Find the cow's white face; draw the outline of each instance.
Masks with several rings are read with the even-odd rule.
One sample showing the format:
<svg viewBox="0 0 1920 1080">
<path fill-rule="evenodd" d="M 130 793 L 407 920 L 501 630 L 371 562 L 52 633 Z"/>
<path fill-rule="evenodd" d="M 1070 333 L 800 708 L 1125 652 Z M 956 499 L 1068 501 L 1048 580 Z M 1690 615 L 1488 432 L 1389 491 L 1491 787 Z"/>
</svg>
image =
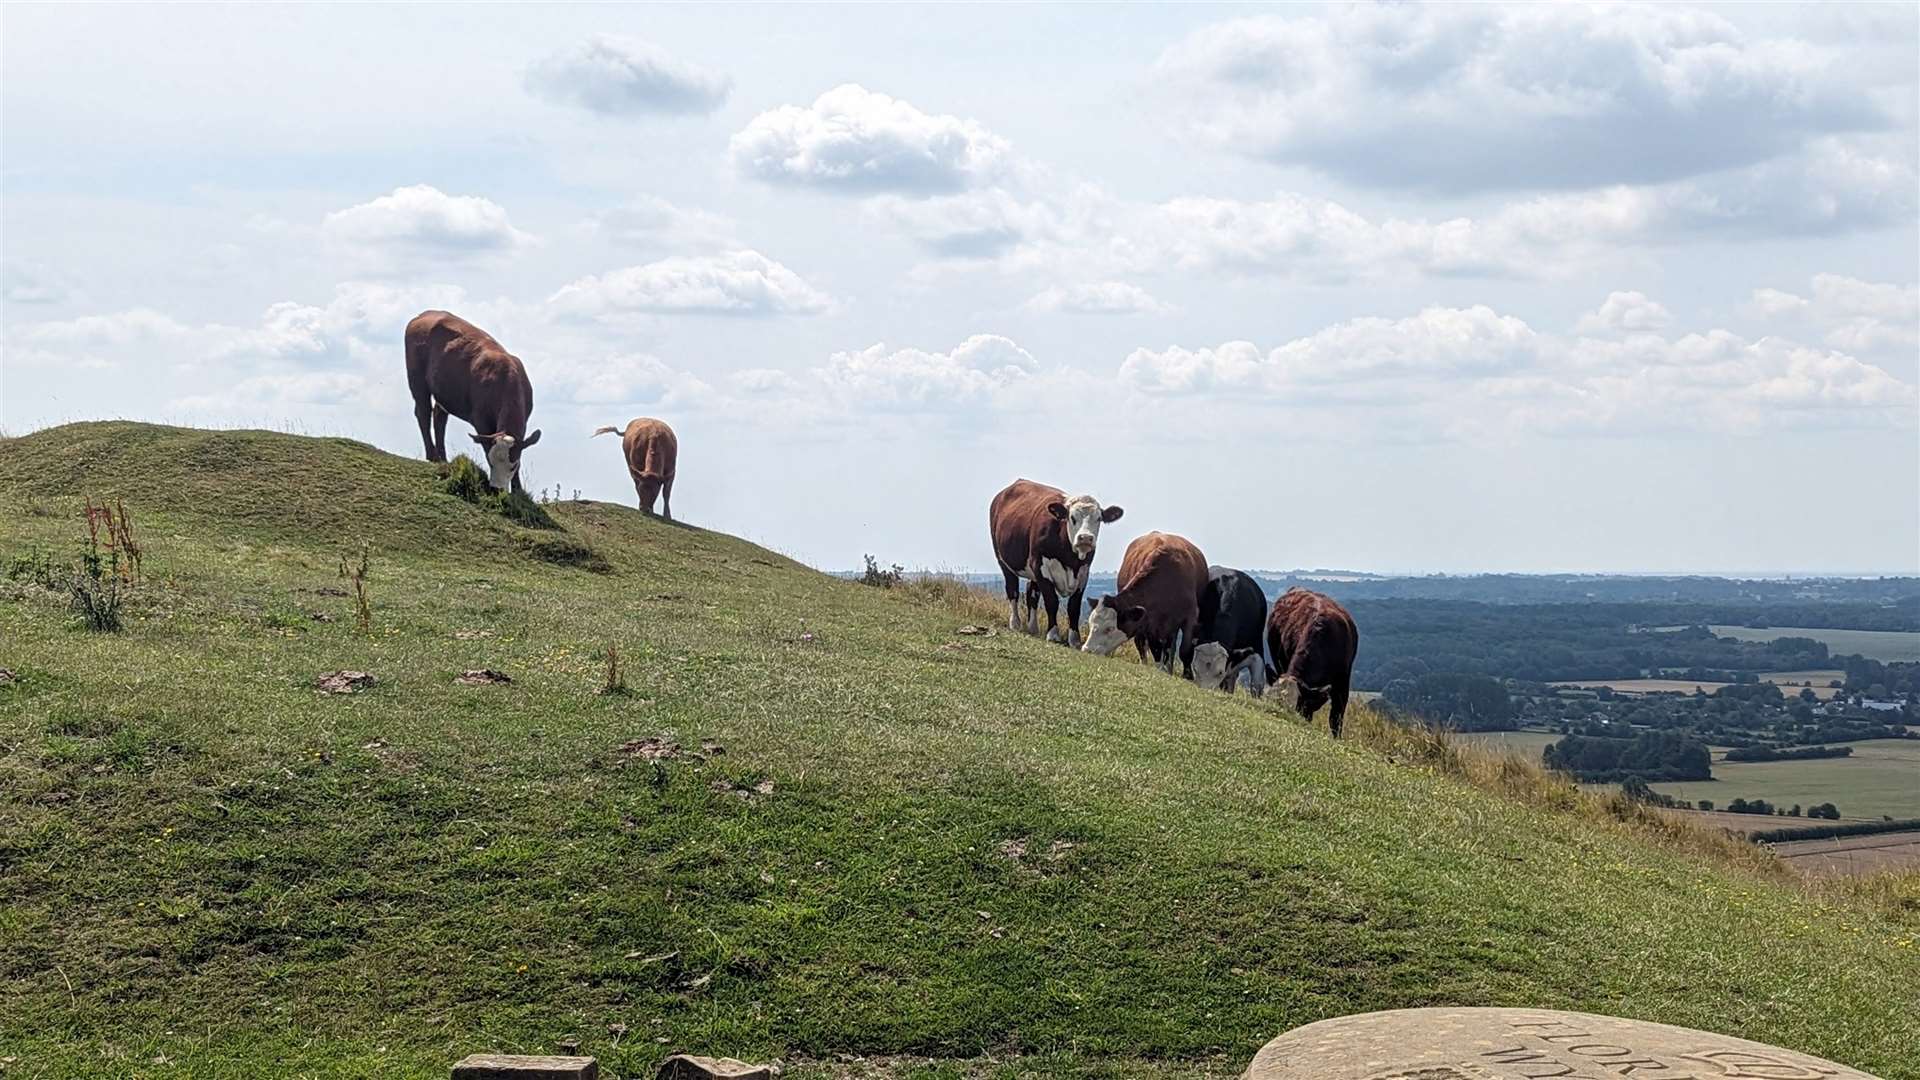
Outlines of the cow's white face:
<svg viewBox="0 0 1920 1080">
<path fill-rule="evenodd" d="M 1192 660 L 1193 681 L 1200 687 L 1216 690 L 1224 689 L 1229 675 L 1229 653 L 1224 646 L 1216 642 L 1209 642 L 1196 647 Z M 1233 674 L 1237 675 L 1237 669 L 1233 669 Z"/>
<path fill-rule="evenodd" d="M 1095 551 L 1100 527 L 1103 522 L 1103 512 L 1101 506 L 1091 496 L 1081 496 L 1071 500 L 1067 505 L 1068 515 L 1066 521 L 1068 539 L 1076 555 L 1083 561 L 1091 559 Z"/>
<path fill-rule="evenodd" d="M 1116 608 L 1101 601 L 1089 612 L 1086 638 L 1081 650 L 1101 656 L 1110 655 L 1128 640 L 1128 635 L 1119 628 L 1119 614 Z"/>
<path fill-rule="evenodd" d="M 516 439 L 509 435 L 501 435 L 493 440 L 491 445 L 486 448 L 486 456 L 489 472 L 489 484 L 495 491 L 506 491 L 510 486 L 519 461 L 512 455 Z"/>
<path fill-rule="evenodd" d="M 1284 675 L 1273 686 L 1270 691 L 1276 696 L 1280 704 L 1288 710 L 1297 712 L 1300 700 L 1302 687 L 1299 681 L 1291 675 Z"/>
</svg>

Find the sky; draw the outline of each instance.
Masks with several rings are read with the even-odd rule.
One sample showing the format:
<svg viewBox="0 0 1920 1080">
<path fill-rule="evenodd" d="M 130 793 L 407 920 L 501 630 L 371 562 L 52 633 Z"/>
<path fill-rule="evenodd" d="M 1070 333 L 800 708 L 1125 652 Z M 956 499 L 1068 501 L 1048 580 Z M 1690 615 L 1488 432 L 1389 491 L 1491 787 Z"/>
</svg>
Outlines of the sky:
<svg viewBox="0 0 1920 1080">
<path fill-rule="evenodd" d="M 986 503 L 1017 476 L 1126 508 L 1103 534 L 1096 570 L 1112 570 L 1128 540 L 1151 529 L 1187 535 L 1217 564 L 1406 571 L 1920 572 L 1920 24 L 1915 5 L 1723 6 L 174 6 L 10 4 L 0 10 L 0 430 L 106 417 L 355 437 L 402 455 L 423 453 L 404 376 L 401 330 L 418 311 L 444 307 L 485 328 L 528 367 L 542 442 L 524 458 L 529 487 L 633 503 L 616 440 L 587 433 L 643 414 L 668 420 L 681 439 L 675 513 L 826 568 L 857 567 L 864 553 L 921 570 L 990 570 Z"/>
</svg>

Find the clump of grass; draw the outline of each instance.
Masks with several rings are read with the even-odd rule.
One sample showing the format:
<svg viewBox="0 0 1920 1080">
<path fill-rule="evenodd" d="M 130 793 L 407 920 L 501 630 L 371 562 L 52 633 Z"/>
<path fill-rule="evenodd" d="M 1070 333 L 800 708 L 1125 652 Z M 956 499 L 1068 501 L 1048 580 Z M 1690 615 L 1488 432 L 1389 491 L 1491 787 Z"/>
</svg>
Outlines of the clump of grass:
<svg viewBox="0 0 1920 1080">
<path fill-rule="evenodd" d="M 41 588 L 53 591 L 65 591 L 65 581 L 49 553 L 40 547 L 14 556 L 8 562 L 7 577 L 14 581 L 26 581 Z"/>
<path fill-rule="evenodd" d="M 894 564 L 889 568 L 882 568 L 872 554 L 864 554 L 865 567 L 863 575 L 859 580 L 861 584 L 874 587 L 891 589 L 901 583 L 904 578 L 904 568 L 898 564 Z"/>
<path fill-rule="evenodd" d="M 596 573 L 606 573 L 611 571 L 611 565 L 597 552 L 585 543 L 564 534 L 551 536 L 522 536 L 520 540 L 522 548 L 534 558 L 558 565 L 578 567 Z"/>
<path fill-rule="evenodd" d="M 927 573 L 907 577 L 895 587 L 895 592 L 932 609 L 943 611 L 987 625 L 992 625 L 1004 620 L 1006 612 L 1004 599 L 991 591 L 970 584 L 954 576 Z"/>
<path fill-rule="evenodd" d="M 484 471 L 468 457 L 461 455 L 456 457 L 443 468 L 443 491 L 525 527 L 544 529 L 559 529 L 558 525 L 541 505 L 523 491 L 498 492 L 492 488 Z"/>
<path fill-rule="evenodd" d="M 87 535 L 76 570 L 65 578 L 72 609 L 83 618 L 90 629 L 96 632 L 119 632 L 123 627 L 121 614 L 126 592 L 138 579 L 142 550 L 134 537 L 131 522 L 122 503 L 96 505 L 88 496 L 85 507 Z"/>
<path fill-rule="evenodd" d="M 350 560 L 347 555 L 341 555 L 338 575 L 340 579 L 349 583 L 355 603 L 355 619 L 357 628 L 363 635 L 371 633 L 371 605 L 366 580 L 370 567 L 370 544 L 363 540 L 357 563 Z"/>
<path fill-rule="evenodd" d="M 629 693 L 621 662 L 617 644 L 610 644 L 606 652 L 603 685 L 599 693 L 609 696 L 623 696 Z"/>
</svg>

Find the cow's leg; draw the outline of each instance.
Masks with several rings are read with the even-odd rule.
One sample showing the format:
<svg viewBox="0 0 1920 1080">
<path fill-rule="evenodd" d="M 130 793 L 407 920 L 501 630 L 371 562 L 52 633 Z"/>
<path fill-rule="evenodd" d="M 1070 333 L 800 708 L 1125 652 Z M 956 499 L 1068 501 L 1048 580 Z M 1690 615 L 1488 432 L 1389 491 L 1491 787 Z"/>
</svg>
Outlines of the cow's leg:
<svg viewBox="0 0 1920 1080">
<path fill-rule="evenodd" d="M 671 509 L 671 493 L 673 485 L 673 478 L 670 474 L 665 480 L 662 488 L 664 507 L 664 515 L 667 520 L 673 520 Z"/>
<path fill-rule="evenodd" d="M 1330 735 L 1336 739 L 1340 736 L 1345 712 L 1349 697 L 1350 675 L 1337 679 L 1330 693 Z"/>
<path fill-rule="evenodd" d="M 1184 677 L 1189 681 L 1193 679 L 1192 661 L 1197 645 L 1198 622 L 1190 622 L 1182 628 L 1179 652 Z"/>
<path fill-rule="evenodd" d="M 433 436 L 429 449 L 430 460 L 446 463 L 445 432 L 450 414 L 436 403 L 432 407 Z"/>
<path fill-rule="evenodd" d="M 1020 579 L 1016 573 L 1003 567 L 1005 594 L 1009 607 L 1008 628 L 1016 632 L 1022 629 L 1019 613 Z"/>
<path fill-rule="evenodd" d="M 1067 616 L 1069 628 L 1068 644 L 1071 648 L 1080 649 L 1082 642 L 1079 625 L 1084 589 L 1084 584 L 1073 592 L 1067 600 Z"/>
<path fill-rule="evenodd" d="M 421 436 L 423 440 L 425 456 L 428 461 L 436 461 L 435 448 L 430 426 L 434 409 L 430 396 L 415 390 L 415 413 Z"/>
<path fill-rule="evenodd" d="M 1050 642 L 1058 643 L 1063 640 L 1059 629 L 1058 619 L 1060 598 L 1057 589 L 1049 583 L 1041 587 L 1041 595 L 1047 616 L 1048 628 L 1046 639 Z"/>
<path fill-rule="evenodd" d="M 1250 658 L 1245 672 L 1248 681 L 1249 693 L 1256 698 L 1263 697 L 1267 685 L 1264 659 L 1257 654 Z"/>
<path fill-rule="evenodd" d="M 1139 653 L 1141 663 L 1145 664 L 1150 661 L 1157 662 L 1158 658 L 1157 653 L 1153 653 L 1146 637 L 1143 633 L 1133 639 Z"/>
<path fill-rule="evenodd" d="M 1026 614 L 1025 632 L 1031 635 L 1039 635 L 1039 621 L 1040 587 L 1037 580 L 1028 582 L 1025 598 Z"/>
</svg>

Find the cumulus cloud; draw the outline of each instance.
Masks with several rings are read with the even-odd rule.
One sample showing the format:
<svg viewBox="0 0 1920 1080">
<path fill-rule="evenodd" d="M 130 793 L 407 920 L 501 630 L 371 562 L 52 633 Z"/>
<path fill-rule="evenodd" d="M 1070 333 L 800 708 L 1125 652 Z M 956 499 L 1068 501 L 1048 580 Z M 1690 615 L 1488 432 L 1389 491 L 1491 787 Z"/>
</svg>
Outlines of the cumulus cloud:
<svg viewBox="0 0 1920 1080">
<path fill-rule="evenodd" d="M 1637 290 L 1610 293 L 1598 310 L 1583 317 L 1575 327 L 1576 334 L 1611 334 L 1655 331 L 1662 329 L 1671 322 L 1671 315 L 1665 307 Z"/>
<path fill-rule="evenodd" d="M 540 371 L 542 391 L 551 388 L 558 400 L 581 405 L 629 405 L 641 408 L 672 408 L 699 409 L 710 401 L 714 392 L 706 382 L 649 354 L 577 355 L 567 351 L 557 351 L 543 358 Z"/>
<path fill-rule="evenodd" d="M 781 264 L 753 250 L 738 250 L 710 256 L 677 256 L 580 279 L 561 288 L 548 301 L 558 309 L 571 314 L 602 317 L 629 314 L 702 314 L 750 316 L 819 314 L 832 309 L 833 299 Z"/>
<path fill-rule="evenodd" d="M 1051 276 L 1121 276 L 1173 271 L 1334 283 L 1415 277 L 1542 278 L 1570 276 L 1631 252 L 1679 244 L 1813 236 L 1898 226 L 1915 220 L 1920 179 L 1910 162 L 1867 156 L 1836 144 L 1823 143 L 1790 158 L 1699 179 L 1528 198 L 1471 217 L 1370 216 L 1333 200 L 1285 190 L 1263 200 L 1184 196 L 1153 204 L 1123 200 L 1086 184 L 1064 193 L 1017 197 L 1000 188 L 923 201 L 886 200 L 875 211 L 906 231 L 943 264 L 960 270 L 988 265 L 1004 272 L 1042 271 Z"/>
<path fill-rule="evenodd" d="M 513 227 L 503 207 L 483 197 L 449 195 L 427 184 L 399 187 L 389 194 L 327 215 L 322 224 L 322 237 L 340 249 L 378 259 L 427 257 L 435 259 L 485 257 L 505 254 L 532 242 L 532 237 Z"/>
<path fill-rule="evenodd" d="M 1773 288 L 1755 289 L 1747 310 L 1765 319 L 1811 326 L 1833 348 L 1857 353 L 1898 352 L 1909 360 L 1920 346 L 1920 286 L 1870 282 L 1843 275 L 1824 273 L 1812 277 L 1809 297 Z"/>
<path fill-rule="evenodd" d="M 1567 5 L 1357 5 L 1314 14 L 1260 16 L 1206 27 L 1164 52 L 1153 71 L 1200 137 L 1232 151 L 1280 163 L 1307 166 L 1360 185 L 1455 192 L 1667 181 L 1760 162 L 1787 153 L 1820 134 L 1878 129 L 1889 120 L 1855 81 L 1838 50 L 1794 39 L 1750 39 L 1717 13 L 1648 5 L 1590 8 Z"/>
<path fill-rule="evenodd" d="M 1119 281 L 1105 281 L 1050 287 L 1030 299 L 1025 306 L 1031 310 L 1040 312 L 1107 315 L 1152 314 L 1168 314 L 1174 309 L 1161 303 L 1139 286 Z"/>
<path fill-rule="evenodd" d="M 1408 319 L 1352 319 L 1265 351 L 1244 340 L 1209 348 L 1137 349 L 1122 362 L 1119 379 L 1130 391 L 1151 397 L 1235 402 L 1269 409 L 1277 402 L 1306 417 L 1322 409 L 1365 404 L 1374 408 L 1359 415 L 1403 436 L 1416 429 L 1434 437 L 1479 437 L 1525 431 L 1615 433 L 1655 429 L 1757 432 L 1792 426 L 1913 425 L 1920 392 L 1882 369 L 1848 354 L 1773 337 L 1750 339 L 1723 329 L 1671 338 L 1643 332 L 1615 340 L 1542 334 L 1516 318 L 1476 308 L 1429 308 Z"/>
<path fill-rule="evenodd" d="M 944 354 L 911 348 L 893 350 L 881 343 L 856 352 L 836 352 L 817 374 L 833 394 L 842 395 L 855 407 L 913 411 L 936 407 L 943 409 L 987 403 L 1033 376 L 1039 368 L 1033 356 L 1008 338 L 995 335 L 974 335 Z"/>
<path fill-rule="evenodd" d="M 625 245 L 688 248 L 701 248 L 730 245 L 735 235 L 734 221 L 723 215 L 694 208 L 683 207 L 654 195 L 639 195 L 618 206 L 601 212 L 592 219 L 594 229 L 609 239 Z"/>
<path fill-rule="evenodd" d="M 706 114 L 723 104 L 731 90 L 731 79 L 723 74 L 679 60 L 651 42 L 618 35 L 595 34 L 578 45 L 543 58 L 528 69 L 524 81 L 529 92 L 552 103 L 578 107 L 603 116 L 628 117 L 645 114 Z"/>
<path fill-rule="evenodd" d="M 70 299 L 74 292 L 73 284 L 68 275 L 44 263 L 29 259 L 8 258 L 0 270 L 0 299 L 13 304 L 57 304 Z"/>
<path fill-rule="evenodd" d="M 760 115 L 730 139 L 730 158 L 740 174 L 769 183 L 857 195 L 897 192 L 925 195 L 948 194 L 981 185 L 1011 163 L 1010 145 L 974 121 L 948 115 L 929 114 L 904 101 L 848 83 L 820 95 L 810 106 L 787 105 Z"/>
</svg>

